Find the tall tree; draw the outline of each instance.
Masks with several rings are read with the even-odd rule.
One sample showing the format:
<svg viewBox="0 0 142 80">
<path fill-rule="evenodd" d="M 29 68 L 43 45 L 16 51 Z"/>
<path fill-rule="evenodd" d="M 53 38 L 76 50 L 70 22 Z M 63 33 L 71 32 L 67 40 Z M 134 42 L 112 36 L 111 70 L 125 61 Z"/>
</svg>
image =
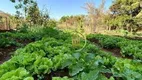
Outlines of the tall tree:
<svg viewBox="0 0 142 80">
<path fill-rule="evenodd" d="M 35 0 L 10 0 L 11 2 L 16 3 L 15 7 L 17 11 L 16 12 L 18 17 L 22 16 L 23 14 L 24 16 L 24 18 L 27 14 L 27 13 L 29 6 L 30 6 L 36 3 Z M 20 11 L 24 11 L 24 15 L 23 13 L 22 15 L 23 12 Z"/>
<path fill-rule="evenodd" d="M 40 12 L 36 2 L 35 2 L 30 6 L 28 7 L 26 19 L 32 23 L 33 24 L 37 24 L 39 22 L 40 16 Z"/>
<path fill-rule="evenodd" d="M 135 32 L 142 27 L 142 26 L 141 22 L 142 23 L 140 19 L 142 18 L 141 13 L 142 13 L 142 9 L 141 2 L 142 4 L 141 0 L 114 0 L 113 3 L 114 4 L 110 7 L 111 13 L 112 11 L 112 16 L 110 21 L 111 27 L 112 25 L 117 27 L 117 26 L 122 29 L 125 29 L 132 32 Z"/>
<path fill-rule="evenodd" d="M 105 0 L 101 0 L 101 4 L 97 7 L 95 6 L 93 2 L 90 2 L 86 3 L 85 7 L 82 7 L 86 9 L 88 13 L 88 17 L 87 21 L 89 21 L 89 25 L 91 28 L 92 32 L 97 32 L 97 28 L 102 26 L 105 13 Z"/>
<path fill-rule="evenodd" d="M 18 14 L 16 15 L 17 17 L 18 18 L 22 16 L 24 16 L 25 20 L 24 23 L 25 21 L 30 23 L 31 24 L 35 24 L 46 25 L 49 18 L 49 13 L 48 15 L 47 9 L 44 8 L 42 11 L 40 11 L 36 1 L 34 0 L 11 0 L 11 2 L 16 3 L 15 9 L 16 8 L 17 9 L 16 13 Z M 22 14 L 23 13 L 25 14 Z"/>
</svg>

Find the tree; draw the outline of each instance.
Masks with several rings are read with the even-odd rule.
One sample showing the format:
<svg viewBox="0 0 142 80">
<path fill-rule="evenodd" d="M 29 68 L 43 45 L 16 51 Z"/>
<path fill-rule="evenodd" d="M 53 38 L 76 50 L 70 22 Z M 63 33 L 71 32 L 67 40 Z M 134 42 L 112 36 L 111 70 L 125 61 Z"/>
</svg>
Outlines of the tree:
<svg viewBox="0 0 142 80">
<path fill-rule="evenodd" d="M 88 16 L 87 20 L 89 23 L 88 24 L 90 27 L 92 31 L 93 32 L 97 32 L 97 28 L 101 27 L 102 25 L 103 27 L 104 22 L 103 24 L 103 20 L 105 15 L 105 5 L 104 7 L 105 3 L 105 0 L 102 0 L 100 5 L 97 7 L 93 4 L 95 3 L 90 2 L 86 3 L 85 7 L 82 7 L 87 10 L 88 14 Z"/>
<path fill-rule="evenodd" d="M 127 30 L 131 32 L 135 32 L 142 27 L 142 20 L 141 22 L 142 17 L 141 15 L 142 11 L 141 0 L 114 0 L 113 3 L 113 4 L 110 8 L 110 9 L 112 13 L 111 15 L 112 15 L 110 22 L 110 25 L 113 26 L 119 27 L 119 28 Z"/>
<path fill-rule="evenodd" d="M 29 7 L 27 11 L 27 15 L 26 18 L 29 22 L 30 20 L 30 23 L 34 24 L 38 24 L 40 17 L 40 12 L 36 2 L 35 2 L 30 6 Z"/>
<path fill-rule="evenodd" d="M 66 22 L 69 18 L 69 16 L 62 16 L 60 20 L 61 23 Z"/>
<path fill-rule="evenodd" d="M 76 28 L 74 29 L 83 27 L 84 17 L 86 16 L 82 15 L 78 15 L 74 16 L 73 15 L 71 16 L 65 16 L 61 17 L 60 22 L 60 23 L 64 24 L 62 23 L 65 23 L 67 28 L 69 26 L 71 28 Z"/>
<path fill-rule="evenodd" d="M 49 19 L 46 25 L 46 27 L 56 27 L 57 25 L 57 21 L 53 19 Z"/>
<path fill-rule="evenodd" d="M 24 17 L 24 21 L 21 22 L 27 22 L 25 23 L 30 22 L 28 23 L 32 24 L 47 25 L 47 22 L 49 18 L 49 15 L 47 9 L 44 8 L 42 11 L 40 11 L 36 1 L 34 0 L 16 0 L 18 1 L 14 0 L 11 0 L 11 2 L 16 3 L 15 9 L 16 8 L 17 9 L 16 13 L 18 13 L 16 15 L 17 19 L 22 18 L 20 17 L 24 16 L 23 19 Z M 22 14 L 24 11 L 24 15 Z"/>
<path fill-rule="evenodd" d="M 49 14 L 48 9 L 44 7 L 40 12 L 39 24 L 45 26 L 47 25 L 50 18 Z"/>
<path fill-rule="evenodd" d="M 36 3 L 34 0 L 10 0 L 11 2 L 16 3 L 15 7 L 17 11 L 16 12 L 18 16 L 22 16 L 22 15 L 26 16 L 27 14 L 27 13 L 29 6 L 30 6 Z M 19 11 L 24 11 L 24 14 L 21 14 L 23 13 Z"/>
</svg>

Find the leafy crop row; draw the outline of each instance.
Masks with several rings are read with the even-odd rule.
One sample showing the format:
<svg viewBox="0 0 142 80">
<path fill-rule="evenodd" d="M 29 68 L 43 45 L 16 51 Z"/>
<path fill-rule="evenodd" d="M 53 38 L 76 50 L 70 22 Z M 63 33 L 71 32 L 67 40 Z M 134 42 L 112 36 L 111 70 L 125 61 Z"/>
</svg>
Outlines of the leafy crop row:
<svg viewBox="0 0 142 80">
<path fill-rule="evenodd" d="M 23 41 L 24 43 L 25 40 L 34 41 L 41 40 L 43 36 L 44 38 L 45 36 L 49 37 L 53 37 L 57 38 L 62 37 L 64 36 L 60 36 L 59 32 L 62 33 L 60 31 L 50 28 L 42 28 L 37 31 L 33 31 L 23 32 L 14 31 L 16 32 L 10 32 L 0 33 L 0 47 L 16 46 L 22 46 L 21 42 L 18 41 Z"/>
<path fill-rule="evenodd" d="M 57 34 L 61 36 L 57 37 L 46 37 L 42 38 L 42 40 L 34 42 L 29 44 L 23 48 L 16 50 L 16 51 L 13 56 L 10 60 L 0 65 L 0 80 L 34 80 L 34 75 L 38 75 L 40 80 L 41 79 L 40 75 L 41 76 L 47 75 L 53 71 L 57 71 L 59 69 L 63 69 L 67 68 L 69 71 L 69 75 L 71 76 L 59 77 L 52 77 L 53 80 L 113 80 L 117 78 L 119 80 L 140 80 L 142 77 L 142 68 L 141 70 L 142 65 L 141 62 L 135 60 L 121 59 L 110 55 L 109 53 L 101 51 L 98 47 L 94 45 L 89 42 L 87 42 L 86 46 L 83 50 L 79 50 L 83 47 L 83 42 L 80 42 L 80 45 L 76 46 L 72 46 L 71 36 L 70 36 L 65 33 L 60 32 L 61 33 Z M 112 75 L 109 78 L 104 75 L 108 73 Z"/>
<path fill-rule="evenodd" d="M 132 40 L 127 39 L 118 37 L 104 35 L 98 34 L 92 34 L 88 36 L 88 39 L 95 39 L 99 41 L 99 43 L 102 47 L 111 49 L 114 48 L 120 48 L 121 50 L 121 54 L 124 56 L 132 56 L 134 58 L 142 60 L 142 41 Z"/>
</svg>

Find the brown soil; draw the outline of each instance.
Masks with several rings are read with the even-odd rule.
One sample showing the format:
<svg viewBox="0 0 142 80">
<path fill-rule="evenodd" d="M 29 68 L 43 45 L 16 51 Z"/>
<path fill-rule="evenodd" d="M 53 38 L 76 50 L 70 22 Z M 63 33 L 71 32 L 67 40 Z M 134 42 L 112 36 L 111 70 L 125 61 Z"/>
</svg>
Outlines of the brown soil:
<svg viewBox="0 0 142 80">
<path fill-rule="evenodd" d="M 18 47 L 14 46 L 8 46 L 10 47 L 0 48 L 0 64 L 1 64 L 6 61 L 10 59 L 12 54 L 11 53 L 15 51 Z M 24 45 L 24 46 L 29 43 L 33 41 L 30 40 L 23 40 L 19 41 L 21 40 L 15 40 L 18 42 Z"/>
<path fill-rule="evenodd" d="M 62 69 L 55 71 L 53 71 L 49 74 L 44 75 L 44 79 L 41 80 L 52 80 L 52 77 L 62 77 L 66 76 L 70 77 L 69 74 L 69 70 L 66 68 L 64 69 L 60 70 Z M 38 78 L 36 74 L 34 77 L 33 75 L 34 79 L 34 80 L 38 80 Z"/>
<path fill-rule="evenodd" d="M 107 49 L 102 48 L 102 50 L 107 52 L 111 52 L 113 56 L 119 57 L 123 57 L 122 56 L 120 52 L 120 49 L 119 48 Z"/>
<path fill-rule="evenodd" d="M 120 48 L 116 48 L 110 49 L 102 48 L 101 46 L 101 50 L 103 50 L 103 51 L 112 53 L 113 56 L 119 57 L 123 57 L 120 52 L 121 51 Z M 99 40 L 98 40 L 94 38 L 92 39 L 88 40 L 94 43 L 94 44 L 100 47 L 100 45 Z"/>
<path fill-rule="evenodd" d="M 9 46 L 11 47 L 4 48 L 0 48 L 0 64 L 1 64 L 5 61 L 9 60 L 11 58 L 11 54 L 10 53 L 16 50 L 16 47 L 14 46 Z"/>
<path fill-rule="evenodd" d="M 7 32 L 13 32 L 15 30 L 10 29 L 12 30 L 0 30 L 0 33 Z"/>
<path fill-rule="evenodd" d="M 133 57 L 131 56 L 127 56 L 123 57 L 121 54 L 121 49 L 119 48 L 108 49 L 104 48 L 101 47 L 101 51 L 102 49 L 103 51 L 112 53 L 112 55 L 118 57 L 122 58 L 133 59 Z M 100 47 L 100 44 L 98 40 L 93 38 L 94 39 L 90 39 L 89 41 Z"/>
<path fill-rule="evenodd" d="M 15 41 L 24 45 L 24 46 L 29 43 L 34 42 L 31 40 L 22 40 L 18 39 Z"/>
</svg>

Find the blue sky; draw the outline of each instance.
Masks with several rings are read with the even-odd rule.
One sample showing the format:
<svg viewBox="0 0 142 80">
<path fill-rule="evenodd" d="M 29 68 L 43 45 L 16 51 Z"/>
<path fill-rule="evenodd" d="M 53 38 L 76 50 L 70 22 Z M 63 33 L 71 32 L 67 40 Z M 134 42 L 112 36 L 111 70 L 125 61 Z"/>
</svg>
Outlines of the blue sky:
<svg viewBox="0 0 142 80">
<path fill-rule="evenodd" d="M 84 10 L 86 9 L 81 8 L 85 5 L 86 2 L 94 2 L 96 6 L 97 5 L 100 4 L 101 0 L 37 0 L 40 10 L 41 8 L 42 10 L 43 6 L 46 6 L 49 11 L 49 14 L 51 18 L 59 19 L 61 17 L 65 15 L 74 15 L 84 14 L 88 13 Z M 5 12 L 9 12 L 7 13 L 14 14 L 15 12 L 15 10 L 14 5 L 16 4 L 11 3 L 10 0 L 1 0 L 0 5 L 0 10 L 4 11 Z M 109 8 L 110 4 L 111 6 L 112 1 L 113 0 L 106 0 L 106 8 Z"/>
</svg>

